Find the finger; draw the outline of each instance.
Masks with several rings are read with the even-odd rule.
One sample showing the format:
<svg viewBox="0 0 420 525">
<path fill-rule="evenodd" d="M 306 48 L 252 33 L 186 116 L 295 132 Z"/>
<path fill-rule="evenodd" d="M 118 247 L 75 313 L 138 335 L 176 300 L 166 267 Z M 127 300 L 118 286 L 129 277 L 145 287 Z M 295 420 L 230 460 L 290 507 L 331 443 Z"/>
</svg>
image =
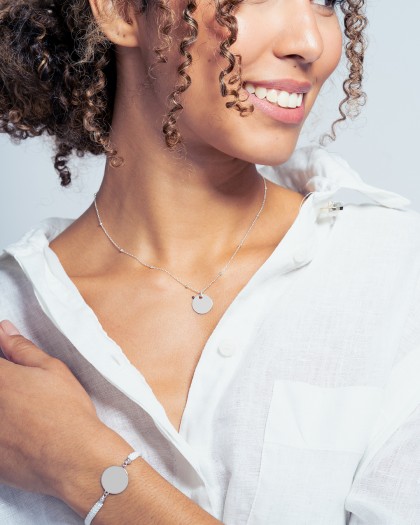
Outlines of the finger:
<svg viewBox="0 0 420 525">
<path fill-rule="evenodd" d="M 2 321 L 0 324 L 0 346 L 5 357 L 11 362 L 25 366 L 47 368 L 49 363 L 52 359 L 51 357 L 27 339 L 23 337 L 10 321 Z"/>
<path fill-rule="evenodd" d="M 12 335 L 19 334 L 19 332 L 15 326 L 9 321 L 5 320 L 0 323 L 0 336 L 2 328 L 7 334 Z M 3 354 L 7 361 L 7 356 L 5 352 L 4 353 L 1 347 L 1 342 L 0 345 L 0 350 Z"/>
<path fill-rule="evenodd" d="M 8 320 L 4 320 L 0 322 L 0 325 L 2 329 L 9 335 L 21 335 L 15 325 Z"/>
</svg>

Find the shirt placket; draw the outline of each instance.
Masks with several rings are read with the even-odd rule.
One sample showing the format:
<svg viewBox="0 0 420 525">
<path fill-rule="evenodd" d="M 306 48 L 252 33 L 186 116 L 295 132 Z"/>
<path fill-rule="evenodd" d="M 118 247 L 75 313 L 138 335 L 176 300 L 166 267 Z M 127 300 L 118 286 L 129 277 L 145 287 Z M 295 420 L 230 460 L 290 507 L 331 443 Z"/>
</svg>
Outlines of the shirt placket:
<svg viewBox="0 0 420 525">
<path fill-rule="evenodd" d="M 229 387 L 244 357 L 246 346 L 251 342 L 255 343 L 255 336 L 270 304 L 268 300 L 272 283 L 271 277 L 275 276 L 276 293 L 282 295 L 289 283 L 288 273 L 306 265 L 312 260 L 317 250 L 319 238 L 316 222 L 319 210 L 312 206 L 306 210 L 306 215 L 299 228 L 287 241 L 268 263 L 263 265 L 262 271 L 258 271 L 230 305 L 206 343 L 196 368 L 190 388 L 186 405 L 181 421 L 180 434 L 194 449 L 199 455 L 204 474 L 212 472 L 213 467 L 210 453 L 212 442 L 214 416 L 217 412 L 223 397 L 229 395 Z M 198 494 L 192 493 L 191 497 L 201 505 Z M 217 494 L 217 486 L 213 492 Z"/>
</svg>

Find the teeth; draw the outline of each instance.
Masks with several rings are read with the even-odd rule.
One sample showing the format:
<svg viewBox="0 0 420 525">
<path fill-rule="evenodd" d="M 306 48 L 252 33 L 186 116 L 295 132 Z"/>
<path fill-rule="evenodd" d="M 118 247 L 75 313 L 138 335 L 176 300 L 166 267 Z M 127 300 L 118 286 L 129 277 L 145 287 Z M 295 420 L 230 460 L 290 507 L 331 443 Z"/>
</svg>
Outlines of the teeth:
<svg viewBox="0 0 420 525">
<path fill-rule="evenodd" d="M 255 94 L 259 99 L 263 99 L 266 97 L 267 93 L 267 89 L 263 87 L 257 87 L 255 90 Z"/>
<path fill-rule="evenodd" d="M 277 100 L 278 105 L 285 108 L 289 107 L 289 100 L 290 94 L 285 91 L 280 91 L 278 97 L 278 102 Z"/>
<path fill-rule="evenodd" d="M 273 89 L 267 89 L 263 87 L 259 86 L 255 86 L 248 82 L 245 84 L 245 88 L 249 93 L 254 94 L 260 99 L 265 99 L 274 104 L 277 104 L 282 107 L 287 108 L 293 108 L 300 107 L 302 103 L 303 99 L 303 93 L 289 93 L 285 91 L 281 91 Z"/>
<path fill-rule="evenodd" d="M 289 108 L 296 108 L 297 101 L 298 97 L 298 94 L 296 93 L 291 93 L 289 97 Z"/>
<path fill-rule="evenodd" d="M 278 96 L 278 92 L 274 89 L 270 89 L 267 93 L 266 98 L 269 102 L 276 103 L 277 103 Z"/>
</svg>

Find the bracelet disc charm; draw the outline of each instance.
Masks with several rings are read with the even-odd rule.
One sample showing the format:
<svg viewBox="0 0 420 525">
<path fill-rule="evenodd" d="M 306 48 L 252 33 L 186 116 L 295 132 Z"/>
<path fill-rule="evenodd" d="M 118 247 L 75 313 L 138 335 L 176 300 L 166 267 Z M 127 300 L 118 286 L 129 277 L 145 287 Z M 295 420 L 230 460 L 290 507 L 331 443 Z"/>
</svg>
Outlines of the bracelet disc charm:
<svg viewBox="0 0 420 525">
<path fill-rule="evenodd" d="M 125 468 L 121 466 L 111 466 L 104 471 L 101 477 L 101 482 L 103 489 L 107 492 L 111 494 L 119 494 L 127 488 L 128 484 L 128 474 Z"/>
</svg>

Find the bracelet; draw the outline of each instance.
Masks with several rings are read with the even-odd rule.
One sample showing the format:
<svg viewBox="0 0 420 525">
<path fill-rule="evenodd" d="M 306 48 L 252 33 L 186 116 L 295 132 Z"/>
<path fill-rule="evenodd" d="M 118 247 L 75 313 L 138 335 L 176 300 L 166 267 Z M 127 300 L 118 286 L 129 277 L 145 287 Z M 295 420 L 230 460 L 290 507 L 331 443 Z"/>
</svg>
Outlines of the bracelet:
<svg viewBox="0 0 420 525">
<path fill-rule="evenodd" d="M 106 498 L 110 494 L 119 494 L 127 488 L 128 484 L 128 474 L 126 467 L 136 459 L 141 456 L 140 452 L 135 451 L 129 454 L 121 466 L 111 466 L 104 470 L 101 477 L 101 484 L 104 490 L 104 492 L 100 499 L 96 502 L 87 515 L 84 522 L 85 525 L 90 525 L 92 521 L 102 507 Z"/>
</svg>

